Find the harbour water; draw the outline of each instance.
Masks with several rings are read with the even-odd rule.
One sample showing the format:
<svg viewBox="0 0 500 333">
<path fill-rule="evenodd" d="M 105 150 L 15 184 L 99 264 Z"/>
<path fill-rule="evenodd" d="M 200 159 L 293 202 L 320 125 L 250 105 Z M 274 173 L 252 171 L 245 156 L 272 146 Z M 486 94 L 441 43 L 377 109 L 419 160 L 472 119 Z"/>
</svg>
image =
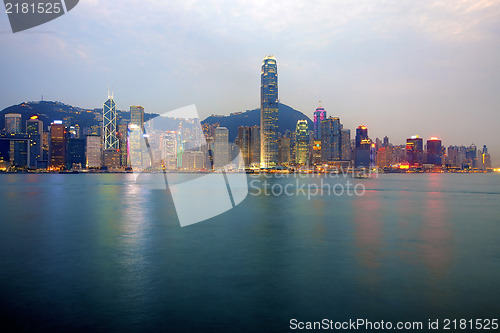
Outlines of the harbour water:
<svg viewBox="0 0 500 333">
<path fill-rule="evenodd" d="M 386 174 L 373 179 L 350 179 L 366 187 L 362 196 L 334 195 L 268 195 L 251 190 L 245 201 L 220 216 L 184 228 L 180 228 L 170 192 L 137 187 L 132 174 L 0 174 L 0 305 L 4 325 L 13 324 L 20 330 L 43 331 L 131 332 L 138 331 L 201 332 L 282 332 L 290 331 L 290 320 L 317 321 L 326 318 L 337 321 L 361 318 L 377 321 L 420 321 L 427 323 L 428 319 L 491 319 L 500 317 L 500 178 L 499 174 Z M 287 185 L 290 178 L 265 178 L 271 184 Z M 326 183 L 339 181 L 323 176 Z"/>
</svg>

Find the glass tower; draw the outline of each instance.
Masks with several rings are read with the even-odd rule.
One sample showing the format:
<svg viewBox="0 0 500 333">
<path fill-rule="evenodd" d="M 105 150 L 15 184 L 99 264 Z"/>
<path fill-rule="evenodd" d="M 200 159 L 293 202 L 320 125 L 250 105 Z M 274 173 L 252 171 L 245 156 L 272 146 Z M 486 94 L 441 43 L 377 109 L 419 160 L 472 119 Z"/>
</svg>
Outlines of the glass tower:
<svg viewBox="0 0 500 333">
<path fill-rule="evenodd" d="M 110 149 L 119 149 L 119 141 L 116 134 L 117 132 L 117 128 L 116 119 L 117 121 L 116 112 L 116 106 L 112 95 L 108 93 L 108 100 L 104 103 L 103 108 L 103 129 L 104 143 L 103 150 Z"/>
<path fill-rule="evenodd" d="M 272 168 L 278 166 L 278 79 L 276 59 L 272 56 L 266 56 L 263 61 L 261 71 L 261 118 L 260 127 L 261 143 L 260 168 Z"/>
<path fill-rule="evenodd" d="M 321 122 L 326 119 L 326 112 L 324 108 L 320 105 L 316 110 L 314 113 L 314 136 L 315 140 L 321 140 Z"/>
<path fill-rule="evenodd" d="M 309 136 L 308 125 L 306 120 L 298 120 L 296 127 L 296 133 L 295 138 L 296 142 L 295 146 L 296 148 L 295 161 L 296 165 L 307 164 L 309 159 Z"/>
<path fill-rule="evenodd" d="M 130 164 L 133 168 L 137 170 L 141 170 L 147 166 L 146 160 L 147 158 L 147 154 L 143 154 L 143 150 L 145 149 L 145 143 L 143 142 L 144 128 L 144 108 L 141 106 L 130 106 L 131 120 L 129 126 L 129 154 Z"/>
</svg>

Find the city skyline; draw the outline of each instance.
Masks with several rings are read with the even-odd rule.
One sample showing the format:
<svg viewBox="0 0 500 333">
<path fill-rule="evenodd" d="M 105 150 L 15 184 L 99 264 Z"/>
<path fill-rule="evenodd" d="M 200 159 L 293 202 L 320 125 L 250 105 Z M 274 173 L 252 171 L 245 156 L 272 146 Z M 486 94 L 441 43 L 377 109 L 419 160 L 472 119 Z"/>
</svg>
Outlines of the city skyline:
<svg viewBox="0 0 500 333">
<path fill-rule="evenodd" d="M 329 114 L 340 117 L 347 128 L 357 128 L 360 118 L 371 129 L 374 137 L 383 137 L 388 132 L 395 142 L 403 142 L 410 133 L 428 137 L 437 136 L 458 144 L 487 144 L 493 156 L 500 156 L 500 146 L 492 136 L 500 120 L 499 103 L 495 88 L 500 85 L 500 67 L 497 61 L 500 52 L 499 29 L 500 3 L 488 1 L 404 3 L 366 2 L 296 2 L 292 4 L 278 1 L 269 6 L 264 2 L 222 1 L 214 3 L 196 2 L 166 3 L 162 1 L 149 1 L 146 5 L 126 0 L 119 6 L 96 0 L 90 0 L 81 3 L 63 17 L 28 31 L 12 34 L 5 13 L 0 20 L 0 39 L 4 48 L 1 73 L 5 84 L 0 96 L 1 108 L 26 100 L 39 100 L 42 94 L 47 100 L 58 100 L 88 108 L 101 105 L 108 85 L 120 92 L 116 108 L 126 110 L 130 106 L 141 102 L 148 112 L 159 113 L 196 103 L 202 119 L 211 114 L 227 114 L 258 106 L 260 82 L 254 73 L 264 54 L 274 54 L 280 62 L 280 100 L 310 116 L 320 99 Z M 136 18 L 141 12 L 148 20 Z"/>
</svg>

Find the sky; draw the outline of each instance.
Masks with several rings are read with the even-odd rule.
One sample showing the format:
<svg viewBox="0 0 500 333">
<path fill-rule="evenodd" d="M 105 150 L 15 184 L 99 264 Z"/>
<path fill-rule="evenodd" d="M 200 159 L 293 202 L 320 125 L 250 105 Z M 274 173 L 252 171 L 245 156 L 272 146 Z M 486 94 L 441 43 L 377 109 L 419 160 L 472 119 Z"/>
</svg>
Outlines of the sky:
<svg viewBox="0 0 500 333">
<path fill-rule="evenodd" d="M 128 110 L 130 105 L 142 105 L 149 113 L 162 113 L 195 103 L 201 118 L 260 107 L 260 66 L 265 55 L 274 55 L 278 61 L 279 100 L 311 117 L 320 100 L 328 115 L 340 117 L 342 123 L 353 132 L 361 124 L 367 125 L 371 139 L 388 135 L 392 144 L 402 144 L 409 136 L 417 134 L 424 138 L 438 136 L 445 145 L 487 145 L 495 165 L 500 164 L 500 142 L 497 138 L 500 114 L 500 1 L 476 0 L 430 1 L 340 0 L 276 0 L 272 1 L 214 0 L 197 1 L 193 0 L 166 1 L 162 0 L 82 0 L 74 9 L 62 17 L 24 32 L 12 34 L 5 11 L 0 14 L 0 81 L 0 109 L 25 101 L 54 100 L 86 108 L 100 107 L 107 98 L 108 85 L 112 88 L 118 109 Z"/>
</svg>

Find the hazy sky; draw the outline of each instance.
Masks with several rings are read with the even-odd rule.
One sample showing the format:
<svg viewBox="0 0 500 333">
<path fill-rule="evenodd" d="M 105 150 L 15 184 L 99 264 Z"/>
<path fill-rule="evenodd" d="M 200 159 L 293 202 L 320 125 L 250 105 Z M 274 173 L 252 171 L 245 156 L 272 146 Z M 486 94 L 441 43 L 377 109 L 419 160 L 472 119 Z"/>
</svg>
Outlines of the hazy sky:
<svg viewBox="0 0 500 333">
<path fill-rule="evenodd" d="M 442 138 L 444 145 L 488 145 L 495 161 L 500 162 L 500 143 L 497 136 L 500 118 L 500 1 L 466 0 L 440 1 L 291 1 L 241 1 L 89 0 L 82 0 L 71 12 L 49 23 L 25 32 L 12 34 L 4 10 L 0 15 L 0 75 L 2 86 L 0 92 L 0 108 L 28 100 L 39 100 L 43 93 L 45 100 L 58 100 L 71 105 L 91 108 L 100 107 L 107 97 L 107 85 L 113 86 L 115 100 L 119 109 L 128 109 L 130 105 L 142 104 L 148 112 L 160 113 L 195 103 L 202 118 L 214 113 L 223 114 L 259 107 L 260 81 L 260 66 L 264 55 L 274 54 L 278 62 L 280 101 L 311 116 L 320 99 L 328 114 L 340 117 L 345 126 L 353 130 L 361 123 L 366 125 L 372 138 L 388 135 L 394 144 L 401 144 L 410 135 L 419 134 L 425 138 L 436 136 Z"/>
</svg>

